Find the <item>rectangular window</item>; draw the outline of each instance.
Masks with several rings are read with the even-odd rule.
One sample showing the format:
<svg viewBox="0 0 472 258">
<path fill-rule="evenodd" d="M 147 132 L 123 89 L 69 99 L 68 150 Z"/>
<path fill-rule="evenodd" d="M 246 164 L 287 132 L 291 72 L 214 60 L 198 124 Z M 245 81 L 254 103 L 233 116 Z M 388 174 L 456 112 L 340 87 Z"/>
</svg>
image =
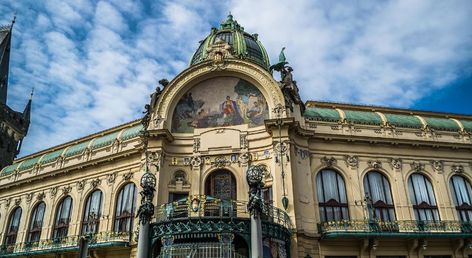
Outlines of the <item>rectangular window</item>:
<svg viewBox="0 0 472 258">
<path fill-rule="evenodd" d="M 188 198 L 188 193 L 186 192 L 171 192 L 173 193 L 169 193 L 168 202 L 172 202 L 180 200 L 186 198 Z"/>
</svg>

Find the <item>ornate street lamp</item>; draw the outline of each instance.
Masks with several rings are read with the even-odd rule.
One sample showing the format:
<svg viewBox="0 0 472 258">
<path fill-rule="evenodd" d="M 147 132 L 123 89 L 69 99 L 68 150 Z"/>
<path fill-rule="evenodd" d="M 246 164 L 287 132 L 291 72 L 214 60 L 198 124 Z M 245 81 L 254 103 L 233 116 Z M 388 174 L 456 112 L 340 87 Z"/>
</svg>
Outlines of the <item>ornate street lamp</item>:
<svg viewBox="0 0 472 258">
<path fill-rule="evenodd" d="M 265 167 L 258 165 L 251 165 L 248 169 L 246 175 L 246 179 L 248 184 L 250 188 L 249 195 L 248 209 L 251 215 L 251 257 L 259 258 L 263 256 L 262 237 L 262 233 L 261 220 L 260 216 L 262 212 L 263 204 L 261 193 L 261 190 L 264 185 L 263 179 L 265 172 Z"/>
<path fill-rule="evenodd" d="M 140 186 L 142 187 L 142 191 L 140 191 L 141 199 L 141 204 L 138 210 L 139 222 L 140 227 L 139 232 L 137 258 L 148 258 L 148 251 L 150 248 L 149 230 L 150 226 L 150 222 L 154 213 L 154 208 L 153 201 L 156 184 L 157 181 L 155 175 L 149 172 L 148 155 L 148 142 L 149 136 L 148 127 L 150 122 L 151 114 L 151 108 L 149 104 L 145 106 L 146 111 L 143 113 L 145 114 L 141 121 L 143 128 L 141 135 L 143 144 L 143 148 L 145 156 L 144 165 L 144 173 L 140 181 Z"/>
</svg>

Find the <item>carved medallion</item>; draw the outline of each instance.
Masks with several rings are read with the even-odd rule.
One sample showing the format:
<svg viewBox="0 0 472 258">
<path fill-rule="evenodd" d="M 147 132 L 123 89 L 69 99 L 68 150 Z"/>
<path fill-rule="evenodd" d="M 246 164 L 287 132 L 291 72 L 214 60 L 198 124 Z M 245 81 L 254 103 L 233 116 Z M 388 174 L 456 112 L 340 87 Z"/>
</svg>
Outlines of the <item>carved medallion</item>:
<svg viewBox="0 0 472 258">
<path fill-rule="evenodd" d="M 349 167 L 353 168 L 357 168 L 358 166 L 358 164 L 359 160 L 357 156 L 346 156 L 346 162 Z"/>
<path fill-rule="evenodd" d="M 370 160 L 367 162 L 368 166 L 368 167 L 376 169 L 378 169 L 382 167 L 382 165 L 381 161 L 377 160 Z"/>
<path fill-rule="evenodd" d="M 424 164 L 419 163 L 419 162 L 414 161 L 410 166 L 412 167 L 410 168 L 414 170 L 412 171 L 419 172 L 424 170 Z"/>
<path fill-rule="evenodd" d="M 402 168 L 402 160 L 398 158 L 393 158 L 390 163 L 392 167 L 393 168 L 398 170 Z"/>
<path fill-rule="evenodd" d="M 452 167 L 451 168 L 453 173 L 461 174 L 464 173 L 464 169 L 462 165 L 452 165 Z"/>
<path fill-rule="evenodd" d="M 444 169 L 443 161 L 439 160 L 435 160 L 437 161 L 432 161 L 432 166 L 435 172 L 436 171 L 438 173 L 442 173 Z"/>
<path fill-rule="evenodd" d="M 326 167 L 332 167 L 335 163 L 336 165 L 336 159 L 333 157 L 329 158 L 325 156 L 324 157 L 319 160 L 321 160 L 321 164 L 322 164 Z"/>
</svg>

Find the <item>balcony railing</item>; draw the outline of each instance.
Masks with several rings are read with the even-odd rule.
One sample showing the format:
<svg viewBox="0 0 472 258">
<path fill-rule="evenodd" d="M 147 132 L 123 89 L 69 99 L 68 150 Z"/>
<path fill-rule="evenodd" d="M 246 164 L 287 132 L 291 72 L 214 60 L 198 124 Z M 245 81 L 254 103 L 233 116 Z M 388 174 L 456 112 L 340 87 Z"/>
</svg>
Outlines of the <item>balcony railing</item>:
<svg viewBox="0 0 472 258">
<path fill-rule="evenodd" d="M 163 247 L 160 254 L 157 258 L 204 258 L 211 257 L 234 258 L 246 258 L 246 257 L 236 252 L 231 244 L 213 243 L 208 243 L 176 244 L 172 246 L 167 247 Z"/>
<path fill-rule="evenodd" d="M 235 200 L 222 200 L 206 196 L 199 196 L 201 197 L 184 199 L 159 206 L 156 211 L 155 215 L 157 223 L 176 220 L 183 220 L 191 218 L 213 218 L 220 219 L 243 218 L 249 218 L 250 216 L 247 206 L 247 202 Z M 285 211 L 268 204 L 265 204 L 261 215 L 261 221 L 269 222 L 280 225 L 288 229 L 292 229 L 292 224 L 290 218 Z"/>
<path fill-rule="evenodd" d="M 61 252 L 78 250 L 80 236 L 68 236 L 62 238 L 42 240 L 35 242 L 31 242 L 19 243 L 11 245 L 1 245 L 0 254 L 3 258 L 9 255 L 34 254 L 54 252 Z M 121 245 L 125 246 L 129 244 L 130 234 L 129 232 L 101 232 L 92 235 L 90 242 L 90 248 L 102 246 L 106 246 Z"/>
<path fill-rule="evenodd" d="M 332 221 L 320 223 L 318 225 L 319 232 L 323 238 L 340 237 L 361 237 L 368 236 L 391 237 L 412 237 L 416 236 L 427 237 L 466 237 L 472 236 L 472 226 L 469 222 L 449 221 L 378 221 L 356 220 L 344 220 L 342 221 Z"/>
</svg>

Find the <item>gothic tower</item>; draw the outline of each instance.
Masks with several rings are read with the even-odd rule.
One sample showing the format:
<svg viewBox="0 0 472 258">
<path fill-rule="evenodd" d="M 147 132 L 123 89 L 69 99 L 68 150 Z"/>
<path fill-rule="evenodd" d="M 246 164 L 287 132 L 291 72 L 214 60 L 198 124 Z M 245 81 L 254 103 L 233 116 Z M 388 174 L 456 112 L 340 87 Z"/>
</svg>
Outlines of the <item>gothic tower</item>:
<svg viewBox="0 0 472 258">
<path fill-rule="evenodd" d="M 14 19 L 10 25 L 0 26 L 0 169 L 12 163 L 14 159 L 19 152 L 21 147 L 22 140 L 26 136 L 30 122 L 31 104 L 31 97 L 29 100 L 23 112 L 16 112 L 7 105 L 7 101 L 9 70 L 10 53 L 11 45 L 12 29 L 15 21 Z"/>
</svg>

